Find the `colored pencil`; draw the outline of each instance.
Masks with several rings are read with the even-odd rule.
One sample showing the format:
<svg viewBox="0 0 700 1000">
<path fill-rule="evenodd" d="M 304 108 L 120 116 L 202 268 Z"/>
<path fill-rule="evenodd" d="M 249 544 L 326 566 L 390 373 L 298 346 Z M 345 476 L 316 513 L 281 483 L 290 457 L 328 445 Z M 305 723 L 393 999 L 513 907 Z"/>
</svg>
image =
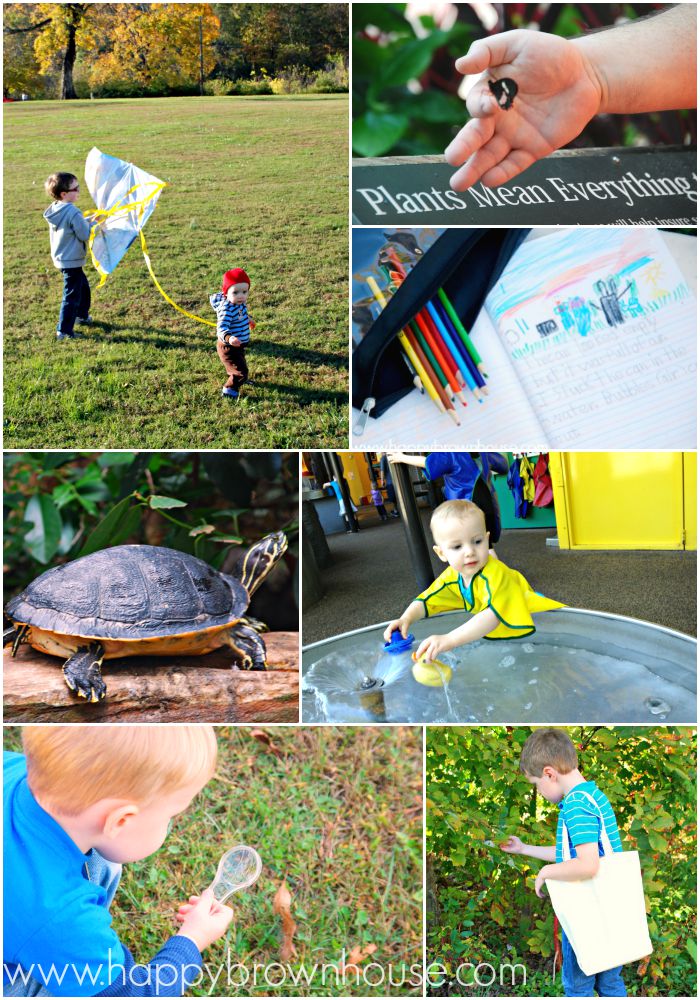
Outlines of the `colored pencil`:
<svg viewBox="0 0 700 1000">
<path fill-rule="evenodd" d="M 419 313 L 415 318 L 416 323 L 435 353 L 436 357 L 440 358 L 442 368 L 454 393 L 463 405 L 468 405 L 461 394 L 460 387 L 456 379 L 451 357 L 449 357 L 445 347 L 442 342 L 434 337 L 432 331 L 428 329 L 423 316 Z"/>
<path fill-rule="evenodd" d="M 410 322 L 409 326 L 432 365 L 434 372 L 438 377 L 448 396 L 452 393 L 452 398 L 457 398 L 466 407 L 467 403 L 461 393 L 457 377 L 458 370 L 454 362 L 451 366 L 449 353 L 443 344 L 444 354 L 441 348 L 441 340 L 427 313 L 423 311 Z M 389 271 L 392 284 L 397 288 L 403 281 L 405 277 L 405 271 Z"/>
<path fill-rule="evenodd" d="M 469 387 L 480 403 L 483 402 L 482 396 L 470 371 L 459 349 L 458 343 L 454 339 L 442 322 L 430 300 L 426 305 L 429 313 L 439 330 L 444 340 L 451 349 L 453 356 L 459 367 Z"/>
<path fill-rule="evenodd" d="M 477 385 L 484 394 L 488 394 L 488 388 L 484 377 L 474 361 L 455 328 L 447 312 L 438 298 L 431 301 L 442 320 L 443 323 L 453 336 L 472 375 Z"/>
<path fill-rule="evenodd" d="M 460 422 L 456 414 L 454 406 L 446 394 L 437 375 L 432 368 L 426 356 L 413 333 L 406 328 L 405 334 L 410 344 L 429 378 L 431 379 L 433 386 L 447 413 L 455 422 L 459 426 Z"/>
<path fill-rule="evenodd" d="M 480 355 L 463 325 L 457 313 L 444 290 L 441 287 L 438 291 L 438 295 L 441 301 L 449 315 L 456 329 L 470 353 L 475 363 L 484 376 L 488 379 L 488 374 L 485 369 Z"/>
<path fill-rule="evenodd" d="M 399 341 L 408 355 L 411 362 L 415 368 L 429 396 L 441 412 L 447 412 L 446 408 L 440 399 L 433 385 L 410 344 L 405 334 L 401 331 L 398 335 Z M 387 304 L 387 300 L 373 276 L 367 276 L 366 281 L 377 301 L 385 308 Z"/>
</svg>

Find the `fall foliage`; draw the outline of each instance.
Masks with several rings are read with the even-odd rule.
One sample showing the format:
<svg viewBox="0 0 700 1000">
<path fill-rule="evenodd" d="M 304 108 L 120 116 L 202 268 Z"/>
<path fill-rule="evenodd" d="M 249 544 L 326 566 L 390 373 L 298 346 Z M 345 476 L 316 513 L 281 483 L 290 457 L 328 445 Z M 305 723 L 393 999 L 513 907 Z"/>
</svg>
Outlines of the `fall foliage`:
<svg viewBox="0 0 700 1000">
<path fill-rule="evenodd" d="M 531 731 L 530 727 L 432 727 L 427 730 L 426 829 L 428 860 L 428 961 L 436 960 L 452 970 L 462 962 L 522 962 L 528 970 L 528 988 L 517 995 L 552 995 L 551 964 L 554 951 L 553 912 L 548 900 L 535 897 L 533 880 L 542 863 L 523 856 L 507 854 L 497 846 L 513 834 L 529 844 L 546 845 L 555 843 L 558 808 L 542 800 L 518 768 L 519 751 Z M 688 728 L 583 726 L 566 728 L 578 750 L 579 768 L 587 780 L 595 780 L 609 798 L 618 820 L 624 850 L 638 850 L 642 866 L 653 955 L 638 966 L 625 966 L 624 975 L 630 995 L 667 996 L 695 995 L 695 862 L 696 848 L 695 731 Z M 490 992 L 505 996 L 504 987 L 496 982 Z"/>
<path fill-rule="evenodd" d="M 225 92 L 224 81 L 264 79 L 280 74 L 321 71 L 339 57 L 346 63 L 348 14 L 346 4 L 88 3 L 3 4 L 4 64 L 4 95 L 73 99 L 77 97 L 143 96 L 200 93 L 206 81 L 218 83 L 213 92 Z"/>
</svg>

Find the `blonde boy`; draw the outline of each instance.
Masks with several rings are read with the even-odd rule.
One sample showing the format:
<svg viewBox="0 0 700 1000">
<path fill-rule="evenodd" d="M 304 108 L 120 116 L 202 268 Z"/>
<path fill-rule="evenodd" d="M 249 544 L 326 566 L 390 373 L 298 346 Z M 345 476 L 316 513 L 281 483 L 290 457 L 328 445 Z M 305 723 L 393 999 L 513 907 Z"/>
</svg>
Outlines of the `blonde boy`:
<svg viewBox="0 0 700 1000">
<path fill-rule="evenodd" d="M 172 818 L 184 811 L 214 773 L 217 751 L 215 734 L 211 726 L 26 726 L 23 732 L 24 754 L 4 753 L 4 927 L 4 996 L 181 996 L 200 972 L 202 951 L 226 932 L 233 912 L 215 900 L 209 889 L 182 906 L 176 916 L 182 925 L 146 966 L 137 965 L 112 928 L 109 906 L 119 883 L 122 863 L 144 859 L 164 844 Z"/>
<path fill-rule="evenodd" d="M 547 862 L 539 871 L 535 884 L 536 894 L 541 897 L 544 879 L 572 881 L 593 877 L 597 873 L 603 849 L 601 841 L 603 825 L 613 851 L 623 851 L 617 822 L 609 800 L 593 781 L 587 781 L 578 768 L 577 752 L 568 734 L 563 729 L 543 728 L 535 731 L 524 744 L 520 759 L 520 769 L 542 797 L 560 807 L 555 846 L 526 845 L 515 835 L 499 846 L 507 853 L 524 855 Z M 594 988 L 599 996 L 627 996 L 620 966 L 588 977 L 580 968 L 570 943 L 562 930 L 562 978 L 565 995 L 579 997 L 594 996 Z M 570 860 L 563 861 L 565 835 L 568 839 Z"/>
<path fill-rule="evenodd" d="M 561 603 L 547 598 L 535 592 L 520 573 L 509 568 L 489 553 L 489 535 L 482 510 L 472 502 L 464 500 L 450 500 L 438 506 L 433 513 L 430 524 L 434 542 L 434 552 L 449 566 L 434 582 L 408 606 L 399 619 L 392 621 L 383 635 L 388 642 L 393 631 L 399 629 L 405 638 L 412 623 L 422 618 L 450 610 L 462 610 L 473 615 L 466 623 L 444 635 L 431 635 L 420 644 L 416 653 L 418 659 L 433 660 L 442 652 L 479 639 L 511 639 L 527 636 L 535 631 L 531 613 L 563 607 Z"/>
</svg>

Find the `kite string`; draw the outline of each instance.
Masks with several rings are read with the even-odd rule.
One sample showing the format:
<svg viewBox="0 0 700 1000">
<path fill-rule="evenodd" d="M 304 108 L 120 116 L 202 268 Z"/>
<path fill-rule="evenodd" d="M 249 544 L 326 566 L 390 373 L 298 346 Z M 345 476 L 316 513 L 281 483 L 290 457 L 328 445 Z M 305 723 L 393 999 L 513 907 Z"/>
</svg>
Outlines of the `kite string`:
<svg viewBox="0 0 700 1000">
<path fill-rule="evenodd" d="M 187 311 L 174 302 L 165 292 L 159 283 L 152 268 L 143 230 L 140 230 L 140 236 L 143 255 L 150 275 L 156 288 L 168 303 L 179 312 L 186 316 L 199 322 L 216 328 L 217 323 L 198 316 Z"/>
<path fill-rule="evenodd" d="M 187 311 L 181 307 L 170 298 L 160 285 L 153 270 L 144 234 L 140 224 L 147 204 L 154 198 L 168 185 L 164 182 L 149 182 L 149 186 L 153 186 L 155 190 L 145 197 L 135 202 L 122 204 L 135 190 L 145 185 L 138 184 L 129 189 L 120 201 L 110 209 L 98 209 L 94 211 L 86 210 L 83 214 L 87 217 L 99 218 L 99 222 L 95 222 L 91 229 L 88 246 L 94 267 L 101 276 L 98 289 L 106 282 L 108 274 L 102 267 L 94 254 L 93 243 L 101 222 L 120 213 L 128 214 L 133 211 L 138 210 L 138 218 L 139 232 L 144 259 L 150 276 L 156 288 L 168 304 L 187 317 L 206 325 L 216 328 L 216 323 L 198 316 Z"/>
</svg>

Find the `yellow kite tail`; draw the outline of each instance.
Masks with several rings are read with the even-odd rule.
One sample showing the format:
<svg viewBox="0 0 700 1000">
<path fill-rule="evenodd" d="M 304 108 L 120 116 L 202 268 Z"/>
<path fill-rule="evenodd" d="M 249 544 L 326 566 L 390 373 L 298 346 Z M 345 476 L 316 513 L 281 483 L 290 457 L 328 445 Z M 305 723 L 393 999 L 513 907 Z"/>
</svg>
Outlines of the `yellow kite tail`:
<svg viewBox="0 0 700 1000">
<path fill-rule="evenodd" d="M 168 296 L 159 283 L 152 268 L 143 231 L 140 231 L 141 244 L 144 258 L 150 275 L 156 288 L 168 303 L 179 312 L 192 319 L 199 322 L 216 328 L 216 322 L 205 319 L 189 312 L 179 306 Z"/>
<path fill-rule="evenodd" d="M 108 210 L 84 211 L 85 217 L 91 216 L 96 220 L 91 229 L 88 246 L 90 252 L 93 265 L 100 276 L 99 289 L 106 281 L 108 276 L 96 258 L 93 249 L 95 236 L 101 222 L 120 213 L 127 214 L 138 209 L 139 222 L 148 203 L 168 185 L 164 182 L 158 183 L 152 182 L 153 191 L 144 198 L 135 202 L 129 203 L 125 201 L 132 192 L 143 185 L 139 184 L 131 188 L 117 204 Z M 158 282 L 152 267 L 143 231 L 139 228 L 142 250 L 149 274 L 156 288 L 166 301 L 180 313 L 196 321 L 216 328 L 216 323 L 193 314 L 178 306 L 166 293 Z"/>
</svg>

